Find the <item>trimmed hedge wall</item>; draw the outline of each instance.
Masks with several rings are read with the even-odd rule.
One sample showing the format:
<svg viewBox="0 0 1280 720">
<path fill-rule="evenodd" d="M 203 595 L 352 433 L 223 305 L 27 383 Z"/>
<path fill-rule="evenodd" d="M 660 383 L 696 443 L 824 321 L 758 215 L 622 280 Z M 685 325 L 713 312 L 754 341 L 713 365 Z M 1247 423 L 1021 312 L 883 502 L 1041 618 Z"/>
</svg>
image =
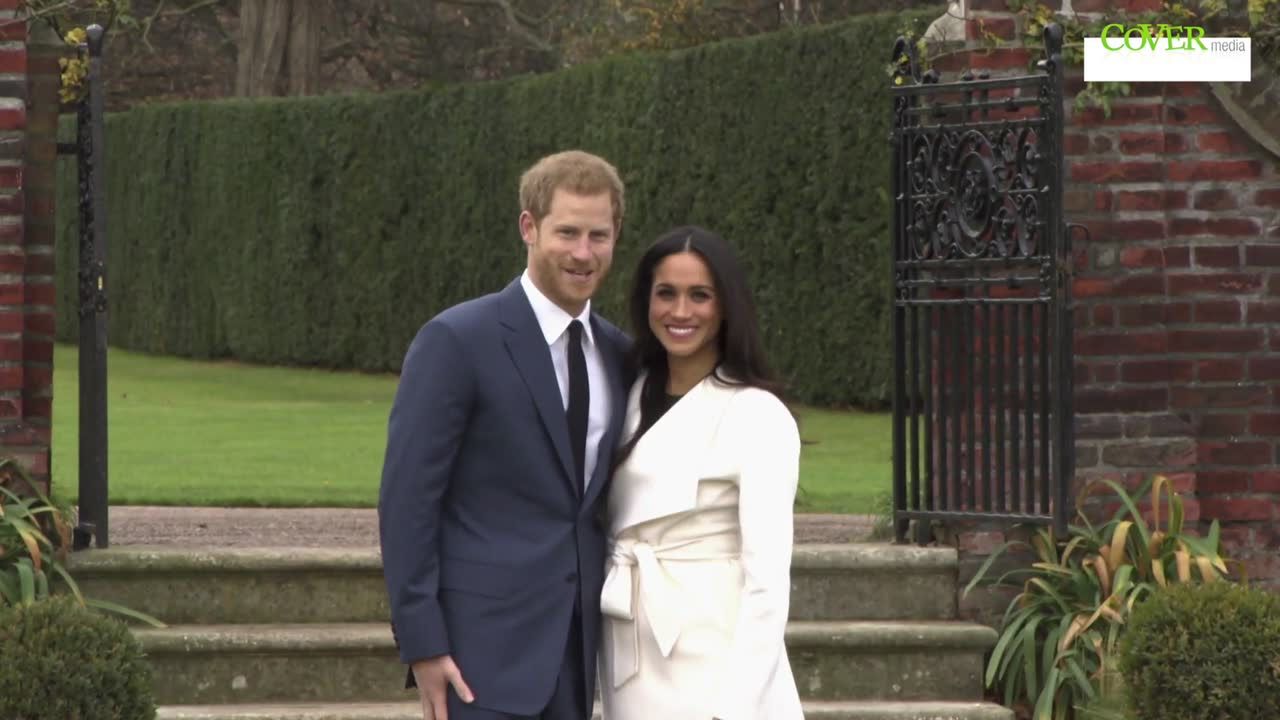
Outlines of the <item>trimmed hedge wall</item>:
<svg viewBox="0 0 1280 720">
<path fill-rule="evenodd" d="M 140 107 L 107 119 L 109 337 L 113 347 L 199 358 L 230 357 L 252 362 L 395 371 L 415 331 L 436 312 L 467 297 L 501 288 L 519 273 L 525 261 L 516 224 L 518 175 L 545 153 L 576 147 L 599 153 L 617 165 L 627 184 L 629 216 L 599 308 L 619 320 L 631 270 L 643 247 L 672 225 L 697 222 L 722 233 L 740 248 L 754 283 L 774 363 L 790 378 L 796 399 L 823 405 L 882 406 L 890 396 L 888 136 L 890 112 L 885 69 L 896 34 L 938 12 L 865 16 L 837 25 L 725 42 L 670 54 L 626 56 L 546 75 L 388 95 L 169 104 Z M 75 168 L 68 158 L 60 168 L 58 248 L 59 339 L 77 338 Z"/>
</svg>

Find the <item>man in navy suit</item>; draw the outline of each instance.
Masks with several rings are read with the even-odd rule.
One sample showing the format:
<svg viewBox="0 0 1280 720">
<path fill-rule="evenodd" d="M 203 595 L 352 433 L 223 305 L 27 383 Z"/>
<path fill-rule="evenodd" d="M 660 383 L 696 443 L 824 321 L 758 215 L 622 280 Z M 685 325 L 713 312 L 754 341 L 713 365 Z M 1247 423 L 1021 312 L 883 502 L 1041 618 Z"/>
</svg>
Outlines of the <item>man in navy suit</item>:
<svg viewBox="0 0 1280 720">
<path fill-rule="evenodd" d="M 587 720 L 592 712 L 606 542 L 599 516 L 625 408 L 623 362 L 630 341 L 621 331 L 590 310 L 590 300 L 608 273 L 624 214 L 624 186 L 612 165 L 589 153 L 571 151 L 544 157 L 521 177 L 519 227 L 527 252 L 527 270 L 503 290 L 450 307 L 423 325 L 407 351 L 390 417 L 379 504 L 382 557 L 399 657 L 410 668 L 407 684 L 418 687 L 426 720 Z"/>
</svg>

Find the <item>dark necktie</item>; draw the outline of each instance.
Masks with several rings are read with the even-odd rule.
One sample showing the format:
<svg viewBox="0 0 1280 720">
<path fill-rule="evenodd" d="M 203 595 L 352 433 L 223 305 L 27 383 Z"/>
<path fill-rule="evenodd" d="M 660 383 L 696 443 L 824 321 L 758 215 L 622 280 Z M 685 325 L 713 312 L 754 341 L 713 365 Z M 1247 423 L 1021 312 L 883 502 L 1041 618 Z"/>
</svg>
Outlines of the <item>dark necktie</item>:
<svg viewBox="0 0 1280 720">
<path fill-rule="evenodd" d="M 577 488 L 581 491 L 585 485 L 585 457 L 589 402 L 589 386 L 584 352 L 582 346 L 582 336 L 583 328 L 580 321 L 574 319 L 569 326 L 568 359 L 569 393 L 567 414 L 569 434 L 577 475 Z"/>
</svg>

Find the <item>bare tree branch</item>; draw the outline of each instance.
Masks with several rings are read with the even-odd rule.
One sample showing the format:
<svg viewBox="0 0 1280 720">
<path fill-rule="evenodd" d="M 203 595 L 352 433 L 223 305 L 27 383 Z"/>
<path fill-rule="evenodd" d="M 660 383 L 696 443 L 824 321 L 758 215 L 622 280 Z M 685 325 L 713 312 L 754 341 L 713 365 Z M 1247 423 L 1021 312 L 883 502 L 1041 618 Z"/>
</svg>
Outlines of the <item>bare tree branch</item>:
<svg viewBox="0 0 1280 720">
<path fill-rule="evenodd" d="M 529 17 L 513 6 L 510 0 L 437 0 L 442 4 L 460 6 L 496 9 L 502 12 L 508 22 L 508 29 L 521 38 L 534 49 L 549 54 L 556 54 L 557 48 L 545 39 L 538 36 L 531 31 L 530 25 L 536 26 L 536 19 Z"/>
<path fill-rule="evenodd" d="M 158 0 L 154 13 L 139 22 L 142 31 L 140 35 L 140 40 L 147 49 L 154 51 L 155 47 L 151 44 L 149 36 L 155 22 L 160 16 L 166 5 L 167 0 Z"/>
</svg>

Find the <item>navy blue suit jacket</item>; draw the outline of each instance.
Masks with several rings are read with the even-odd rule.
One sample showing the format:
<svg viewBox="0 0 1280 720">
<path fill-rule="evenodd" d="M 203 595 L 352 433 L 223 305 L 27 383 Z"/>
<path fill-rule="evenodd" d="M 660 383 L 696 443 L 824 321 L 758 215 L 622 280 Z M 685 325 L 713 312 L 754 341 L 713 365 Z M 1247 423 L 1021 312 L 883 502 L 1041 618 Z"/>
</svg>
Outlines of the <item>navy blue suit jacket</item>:
<svg viewBox="0 0 1280 720">
<path fill-rule="evenodd" d="M 592 706 L 600 625 L 600 595 L 607 549 L 599 511 L 625 409 L 623 358 L 630 346 L 627 336 L 593 312 L 592 329 L 608 375 L 611 414 L 585 496 L 574 477 L 566 416 L 548 346 L 518 278 L 502 291 L 468 301 L 444 311 L 421 328 L 406 354 L 390 417 L 379 504 L 382 559 L 400 660 L 405 663 L 450 653 L 481 707 L 512 714 L 535 715 L 548 703 L 561 670 L 575 599 L 581 608 L 586 706 Z"/>
</svg>

